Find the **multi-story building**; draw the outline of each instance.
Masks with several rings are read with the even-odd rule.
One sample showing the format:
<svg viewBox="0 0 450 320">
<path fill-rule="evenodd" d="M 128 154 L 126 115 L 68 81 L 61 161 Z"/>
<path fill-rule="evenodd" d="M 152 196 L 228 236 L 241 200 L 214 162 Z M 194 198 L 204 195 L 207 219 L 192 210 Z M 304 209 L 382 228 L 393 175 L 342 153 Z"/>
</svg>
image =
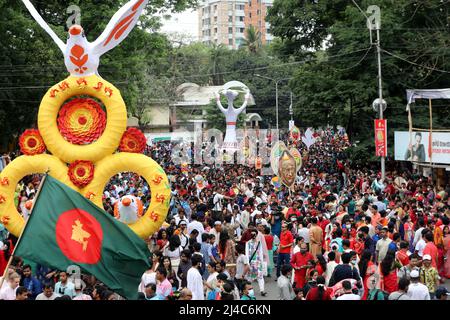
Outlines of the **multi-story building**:
<svg viewBox="0 0 450 320">
<path fill-rule="evenodd" d="M 272 37 L 269 24 L 265 20 L 268 9 L 273 4 L 273 0 L 203 0 L 198 10 L 199 26 L 199 38 L 203 43 L 210 44 L 224 44 L 229 46 L 229 48 L 236 49 L 244 42 L 246 29 L 251 25 L 260 32 L 262 44 L 270 43 Z"/>
</svg>

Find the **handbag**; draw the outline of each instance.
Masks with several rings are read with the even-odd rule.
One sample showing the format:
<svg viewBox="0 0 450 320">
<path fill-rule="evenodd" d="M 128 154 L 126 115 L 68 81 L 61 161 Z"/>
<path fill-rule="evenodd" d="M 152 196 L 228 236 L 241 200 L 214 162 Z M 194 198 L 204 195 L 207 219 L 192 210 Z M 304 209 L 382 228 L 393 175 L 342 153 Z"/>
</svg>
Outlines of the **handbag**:
<svg viewBox="0 0 450 320">
<path fill-rule="evenodd" d="M 256 248 L 251 257 L 249 260 L 249 263 L 252 261 L 258 250 L 261 243 L 260 241 L 259 241 Z"/>
</svg>

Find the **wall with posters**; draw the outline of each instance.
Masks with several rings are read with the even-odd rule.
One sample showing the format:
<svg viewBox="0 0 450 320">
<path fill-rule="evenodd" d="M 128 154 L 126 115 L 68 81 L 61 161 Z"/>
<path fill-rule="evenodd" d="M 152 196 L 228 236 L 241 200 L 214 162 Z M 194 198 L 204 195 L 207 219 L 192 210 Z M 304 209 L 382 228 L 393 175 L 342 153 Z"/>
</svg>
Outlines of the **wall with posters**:
<svg viewBox="0 0 450 320">
<path fill-rule="evenodd" d="M 450 132 L 433 132 L 432 137 L 431 150 L 430 149 L 429 132 L 412 132 L 412 136 L 408 131 L 396 131 L 394 143 L 395 151 L 395 160 L 400 161 L 430 162 L 429 153 L 432 149 L 432 163 L 450 164 Z"/>
</svg>

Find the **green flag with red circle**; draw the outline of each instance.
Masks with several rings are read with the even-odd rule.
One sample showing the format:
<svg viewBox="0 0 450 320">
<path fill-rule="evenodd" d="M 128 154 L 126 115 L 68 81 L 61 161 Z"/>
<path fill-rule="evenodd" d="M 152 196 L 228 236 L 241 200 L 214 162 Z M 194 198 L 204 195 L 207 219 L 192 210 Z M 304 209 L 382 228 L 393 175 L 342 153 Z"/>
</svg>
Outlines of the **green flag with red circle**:
<svg viewBox="0 0 450 320">
<path fill-rule="evenodd" d="M 42 185 L 38 198 L 35 201 L 33 209 L 14 254 L 21 257 L 46 266 L 60 270 L 66 270 L 69 266 L 78 265 L 82 271 L 93 275 L 111 289 L 127 299 L 138 299 L 138 287 L 143 273 L 150 267 L 149 260 L 150 253 L 146 243 L 140 238 L 126 225 L 118 221 L 77 192 L 48 175 Z"/>
</svg>

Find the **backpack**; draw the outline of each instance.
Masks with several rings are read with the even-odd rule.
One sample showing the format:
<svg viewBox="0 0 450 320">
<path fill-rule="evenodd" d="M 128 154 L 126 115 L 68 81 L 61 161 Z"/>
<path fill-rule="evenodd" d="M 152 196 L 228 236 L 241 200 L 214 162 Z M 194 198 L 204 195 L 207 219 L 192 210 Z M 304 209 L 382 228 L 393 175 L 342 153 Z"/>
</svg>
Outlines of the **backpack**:
<svg viewBox="0 0 450 320">
<path fill-rule="evenodd" d="M 374 289 L 369 292 L 368 297 L 367 299 L 370 300 L 377 300 L 375 301 L 382 300 L 388 300 L 389 295 L 390 294 L 386 292 L 379 289 Z"/>
</svg>

